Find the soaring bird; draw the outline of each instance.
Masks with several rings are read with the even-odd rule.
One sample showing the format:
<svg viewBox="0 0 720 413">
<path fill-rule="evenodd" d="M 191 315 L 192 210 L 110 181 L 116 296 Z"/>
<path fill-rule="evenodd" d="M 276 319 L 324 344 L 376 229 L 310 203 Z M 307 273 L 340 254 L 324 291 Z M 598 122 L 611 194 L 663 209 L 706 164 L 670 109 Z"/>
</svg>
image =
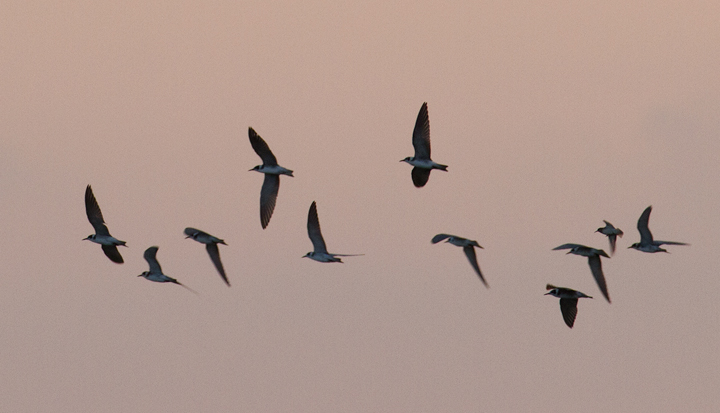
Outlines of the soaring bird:
<svg viewBox="0 0 720 413">
<path fill-rule="evenodd" d="M 679 242 L 654 240 L 651 232 L 649 229 L 649 217 L 653 206 L 648 206 L 643 212 L 638 221 L 637 228 L 640 233 L 641 239 L 639 243 L 634 243 L 629 247 L 640 251 L 649 253 L 662 252 L 668 252 L 659 246 L 663 245 L 688 245 L 690 244 Z"/>
<path fill-rule="evenodd" d="M 560 306 L 564 321 L 569 328 L 572 328 L 577 314 L 577 303 L 579 298 L 594 298 L 586 295 L 584 293 L 568 288 L 557 287 L 547 283 L 546 289 L 550 291 L 544 295 L 551 295 L 559 298 Z"/>
<path fill-rule="evenodd" d="M 206 244 L 206 249 L 210 257 L 218 272 L 227 285 L 231 286 L 228 280 L 220 258 L 219 250 L 217 244 L 227 245 L 224 241 L 207 233 L 188 226 L 184 231 L 186 238 L 191 238 L 196 241 L 201 243 Z"/>
<path fill-rule="evenodd" d="M 87 185 L 85 193 L 85 201 L 86 213 L 89 221 L 94 228 L 96 233 L 85 238 L 82 240 L 89 240 L 101 245 L 102 249 L 107 257 L 113 262 L 121 264 L 125 261 L 118 250 L 117 245 L 125 246 L 126 242 L 117 239 L 111 236 L 106 225 L 99 206 L 94 195 L 90 185 Z"/>
<path fill-rule="evenodd" d="M 607 236 L 609 241 L 611 251 L 611 255 L 613 255 L 615 251 L 616 247 L 616 240 L 618 236 L 622 238 L 623 234 L 623 231 L 615 227 L 609 222 L 604 220 L 605 227 L 599 228 L 594 232 L 599 232 Z"/>
<path fill-rule="evenodd" d="M 578 244 L 567 243 L 552 249 L 555 250 L 571 249 L 567 254 L 571 253 L 577 255 L 588 257 L 588 262 L 593 276 L 601 291 L 608 302 L 611 302 L 609 296 L 605 279 L 603 274 L 600 256 L 610 258 L 604 250 L 593 248 Z"/>
<path fill-rule="evenodd" d="M 137 277 L 143 277 L 148 280 L 161 283 L 170 282 L 181 286 L 196 294 L 198 293 L 177 281 L 177 280 L 162 273 L 161 267 L 156 257 L 158 246 L 151 246 L 144 253 L 144 259 L 149 263 L 149 271 L 145 271 Z"/>
<path fill-rule="evenodd" d="M 446 239 L 448 243 L 462 248 L 471 265 L 485 286 L 489 288 L 489 287 L 482 274 L 479 267 L 474 247 L 484 248 L 478 244 L 477 241 L 471 240 L 453 235 L 445 234 L 438 234 L 432 238 L 431 242 L 435 244 Z"/>
<path fill-rule="evenodd" d="M 439 169 L 447 172 L 447 165 L 439 164 L 431 160 L 431 150 L 429 120 L 426 101 L 421 107 L 416 122 L 413 133 L 412 141 L 415 153 L 414 157 L 407 157 L 399 162 L 406 162 L 414 166 L 411 174 L 414 185 L 419 188 L 424 186 L 428 181 L 432 169 Z"/>
<path fill-rule="evenodd" d="M 265 141 L 250 126 L 249 131 L 249 139 L 253 148 L 263 161 L 263 164 L 256 166 L 250 170 L 264 173 L 265 175 L 260 197 L 260 216 L 262 228 L 266 229 L 274 210 L 279 189 L 280 181 L 279 175 L 287 175 L 293 177 L 293 171 L 285 168 L 278 165 L 276 158 Z"/>
<path fill-rule="evenodd" d="M 336 254 L 328 252 L 321 232 L 317 210 L 316 203 L 314 200 L 310 207 L 308 215 L 307 227 L 309 237 L 314 247 L 314 251 L 310 252 L 303 256 L 303 258 L 307 257 L 319 262 L 338 262 L 342 263 L 342 260 L 337 257 L 352 256 L 359 256 L 364 254 Z"/>
</svg>

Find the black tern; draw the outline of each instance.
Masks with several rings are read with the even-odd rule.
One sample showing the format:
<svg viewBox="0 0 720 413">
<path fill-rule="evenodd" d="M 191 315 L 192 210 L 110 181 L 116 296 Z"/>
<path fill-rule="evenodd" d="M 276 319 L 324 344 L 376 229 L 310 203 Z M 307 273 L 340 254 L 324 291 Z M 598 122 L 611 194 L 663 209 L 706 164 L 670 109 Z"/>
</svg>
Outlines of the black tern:
<svg viewBox="0 0 720 413">
<path fill-rule="evenodd" d="M 607 236 L 610 244 L 611 255 L 613 255 L 615 251 L 616 247 L 616 240 L 618 236 L 622 238 L 623 234 L 623 231 L 615 227 L 609 222 L 604 220 L 605 227 L 599 228 L 594 232 L 599 232 Z"/>
<path fill-rule="evenodd" d="M 432 238 L 431 242 L 435 244 L 446 239 L 448 243 L 457 246 L 462 247 L 464 252 L 473 268 L 485 286 L 489 288 L 489 287 L 482 274 L 479 267 L 474 247 L 477 247 L 483 249 L 476 241 L 448 234 L 438 234 Z"/>
<path fill-rule="evenodd" d="M 113 262 L 121 264 L 124 262 L 123 258 L 117 248 L 117 246 L 125 246 L 126 242 L 117 239 L 111 236 L 106 225 L 99 206 L 95 198 L 90 185 L 87 185 L 85 193 L 85 201 L 86 213 L 89 221 L 94 228 L 96 233 L 85 238 L 82 240 L 89 240 L 101 245 L 102 249 L 107 257 Z"/>
<path fill-rule="evenodd" d="M 650 253 L 663 252 L 668 252 L 659 246 L 663 245 L 690 245 L 686 243 L 667 241 L 653 240 L 653 236 L 649 228 L 649 217 L 653 206 L 649 206 L 643 212 L 637 223 L 637 228 L 640 233 L 641 239 L 639 243 L 635 243 L 628 247 L 644 252 Z"/>
<path fill-rule="evenodd" d="M 319 262 L 338 262 L 342 263 L 341 259 L 336 257 L 355 256 L 360 256 L 364 254 L 340 254 L 328 253 L 324 240 L 322 236 L 317 211 L 316 203 L 314 200 L 309 209 L 307 225 L 308 234 L 314 248 L 314 252 L 308 252 L 303 258 L 307 257 Z"/>
<path fill-rule="evenodd" d="M 447 165 L 439 164 L 431 160 L 431 150 L 429 120 L 426 101 L 421 107 L 420 111 L 417 118 L 413 133 L 412 141 L 414 148 L 415 156 L 411 157 L 407 157 L 399 162 L 406 162 L 414 166 L 411 174 L 414 185 L 419 188 L 424 186 L 428 181 L 432 169 L 439 169 L 447 172 Z"/>
<path fill-rule="evenodd" d="M 265 141 L 250 126 L 249 131 L 249 136 L 250 142 L 255 152 L 259 155 L 264 164 L 253 167 L 250 171 L 256 171 L 265 174 L 263 185 L 261 190 L 260 203 L 260 216 L 262 228 L 266 229 L 274 210 L 279 189 L 280 181 L 279 175 L 287 175 L 293 177 L 293 171 L 282 167 L 278 165 L 276 158 Z"/>
<path fill-rule="evenodd" d="M 583 245 L 567 243 L 552 249 L 555 250 L 571 249 L 567 254 L 573 254 L 588 257 L 588 261 L 592 274 L 602 293 L 608 302 L 611 302 L 609 296 L 605 279 L 603 274 L 600 256 L 610 258 L 604 250 L 591 248 Z"/>
<path fill-rule="evenodd" d="M 573 327 L 577 312 L 577 303 L 579 298 L 594 298 L 581 292 L 572 289 L 557 287 L 547 283 L 546 289 L 550 291 L 544 295 L 551 295 L 559 298 L 560 306 L 564 321 L 569 328 Z"/>
<path fill-rule="evenodd" d="M 201 243 L 206 244 L 206 249 L 210 257 L 218 272 L 226 284 L 230 287 L 230 284 L 228 280 L 220 258 L 219 250 L 217 244 L 227 245 L 223 240 L 213 236 L 203 231 L 198 230 L 194 228 L 188 227 L 184 231 L 186 238 L 191 238 L 196 241 Z"/>
<path fill-rule="evenodd" d="M 154 282 L 166 283 L 167 282 L 173 283 L 181 286 L 196 294 L 197 292 L 184 285 L 175 279 L 163 274 L 159 263 L 156 257 L 158 246 L 151 246 L 144 253 L 144 259 L 149 263 L 149 271 L 145 271 L 138 276 Z"/>
</svg>

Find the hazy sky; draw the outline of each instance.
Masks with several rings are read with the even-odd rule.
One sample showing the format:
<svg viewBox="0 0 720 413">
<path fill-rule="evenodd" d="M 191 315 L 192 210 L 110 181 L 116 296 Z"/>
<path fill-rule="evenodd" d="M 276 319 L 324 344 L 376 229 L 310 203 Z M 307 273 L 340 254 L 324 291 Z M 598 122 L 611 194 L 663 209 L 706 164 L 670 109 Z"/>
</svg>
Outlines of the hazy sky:
<svg viewBox="0 0 720 413">
<path fill-rule="evenodd" d="M 717 411 L 720 401 L 720 256 L 717 252 L 720 221 L 720 5 L 711 1 L 602 2 L 540 1 L 358 1 L 220 1 L 206 2 L 154 1 L 96 2 L 7 1 L 0 12 L 0 258 L 0 399 L 6 411 L 80 412 L 310 411 L 314 412 L 483 411 L 502 412 Z M 258 202 L 263 175 L 248 170 L 261 162 L 248 143 L 247 126 L 255 128 L 294 177 L 282 177 L 277 207 L 267 230 L 261 230 Z M 604 301 L 583 258 L 550 249 L 570 241 L 608 250 L 606 237 L 593 233 L 605 219 L 626 231 L 613 258 L 603 262 L 612 305 Z M 449 165 L 448 173 L 436 171 L 422 190 L 412 186 L 409 165 L 397 161 L 412 155 L 411 134 L 419 108 L 428 101 L 434 161 Z M 83 193 L 90 183 L 112 234 L 128 243 L 123 266 L 109 262 L 98 245 L 81 239 L 94 232 L 85 215 Z M 312 249 L 305 227 L 310 202 L 315 201 L 329 251 L 366 254 L 336 265 L 299 258 Z M 692 246 L 669 246 L 670 254 L 647 254 L 626 248 L 639 240 L 635 222 L 649 204 L 654 206 L 649 225 L 657 239 L 690 242 Z M 232 288 L 225 287 L 200 243 L 184 239 L 185 226 L 196 227 L 226 240 L 220 251 Z M 547 282 L 580 290 L 596 299 L 581 300 L 574 329 L 564 325 L 556 297 L 543 296 Z M 478 258 L 490 288 L 482 285 L 458 247 L 429 242 L 440 231 L 479 241 Z M 153 283 L 136 276 L 148 268 L 141 253 L 154 244 L 164 271 L 199 292 L 199 297 L 175 285 Z"/>
</svg>

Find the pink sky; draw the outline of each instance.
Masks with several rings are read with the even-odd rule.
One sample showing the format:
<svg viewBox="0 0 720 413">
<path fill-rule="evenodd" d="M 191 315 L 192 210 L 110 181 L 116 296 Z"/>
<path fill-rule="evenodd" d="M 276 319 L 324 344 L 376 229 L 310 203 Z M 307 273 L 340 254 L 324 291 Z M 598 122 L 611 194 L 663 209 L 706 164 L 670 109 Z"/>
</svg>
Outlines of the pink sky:
<svg viewBox="0 0 720 413">
<path fill-rule="evenodd" d="M 427 411 L 558 412 L 713 412 L 720 406 L 719 241 L 720 205 L 720 6 L 714 2 L 661 1 L 652 4 L 552 2 L 232 2 L 5 2 L 0 17 L 0 257 L 0 399 L 6 411 L 198 412 L 203 411 L 411 412 Z M 247 170 L 261 162 L 248 142 L 247 126 L 255 128 L 295 178 L 283 177 L 275 212 L 267 230 L 261 230 L 258 207 L 262 175 Z M 613 258 L 602 262 L 613 304 L 603 301 L 584 258 L 550 250 L 569 241 L 609 250 L 604 236 L 592 233 L 605 219 L 626 231 Z M 397 161 L 412 154 L 411 135 L 419 107 L 428 101 L 434 161 L 449 165 L 449 172 L 434 172 L 424 189 L 413 188 L 409 165 Z M 111 263 L 96 244 L 80 240 L 93 232 L 84 211 L 83 192 L 91 184 L 112 234 L 128 243 L 123 266 Z M 315 201 L 329 251 L 366 254 L 336 265 L 299 258 L 312 249 L 305 227 L 310 202 Z M 657 238 L 693 244 L 667 247 L 671 254 L 646 254 L 626 248 L 640 239 L 635 224 L 647 205 L 654 205 L 649 226 Z M 581 301 L 574 329 L 564 326 L 556 297 L 543 296 L 547 282 L 581 291 L 596 298 Z M 222 283 L 202 246 L 182 235 L 188 225 L 226 239 L 220 251 L 232 288 Z M 479 241 L 478 259 L 490 288 L 483 287 L 459 248 L 429 241 L 441 231 Z M 148 268 L 141 253 L 154 244 L 164 271 L 200 293 L 135 277 Z"/>
</svg>

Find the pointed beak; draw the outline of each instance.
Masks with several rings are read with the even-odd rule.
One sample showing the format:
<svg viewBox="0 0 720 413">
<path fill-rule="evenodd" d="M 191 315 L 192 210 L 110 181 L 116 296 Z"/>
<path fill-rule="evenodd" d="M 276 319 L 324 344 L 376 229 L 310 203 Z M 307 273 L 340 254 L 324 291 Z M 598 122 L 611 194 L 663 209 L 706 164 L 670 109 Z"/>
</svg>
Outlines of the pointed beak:
<svg viewBox="0 0 720 413">
<path fill-rule="evenodd" d="M 547 293 L 543 294 L 545 295 L 549 295 L 552 293 L 549 292 Z"/>
<path fill-rule="evenodd" d="M 570 251 L 566 253 L 566 255 L 572 253 L 572 250 L 570 250 Z"/>
<path fill-rule="evenodd" d="M 255 168 L 248 170 L 249 171 L 253 171 L 254 169 Z"/>
<path fill-rule="evenodd" d="M 144 275 L 141 274 L 136 277 L 141 277 Z"/>
<path fill-rule="evenodd" d="M 192 237 L 190 236 L 186 236 L 185 239 L 190 238 Z"/>
</svg>

